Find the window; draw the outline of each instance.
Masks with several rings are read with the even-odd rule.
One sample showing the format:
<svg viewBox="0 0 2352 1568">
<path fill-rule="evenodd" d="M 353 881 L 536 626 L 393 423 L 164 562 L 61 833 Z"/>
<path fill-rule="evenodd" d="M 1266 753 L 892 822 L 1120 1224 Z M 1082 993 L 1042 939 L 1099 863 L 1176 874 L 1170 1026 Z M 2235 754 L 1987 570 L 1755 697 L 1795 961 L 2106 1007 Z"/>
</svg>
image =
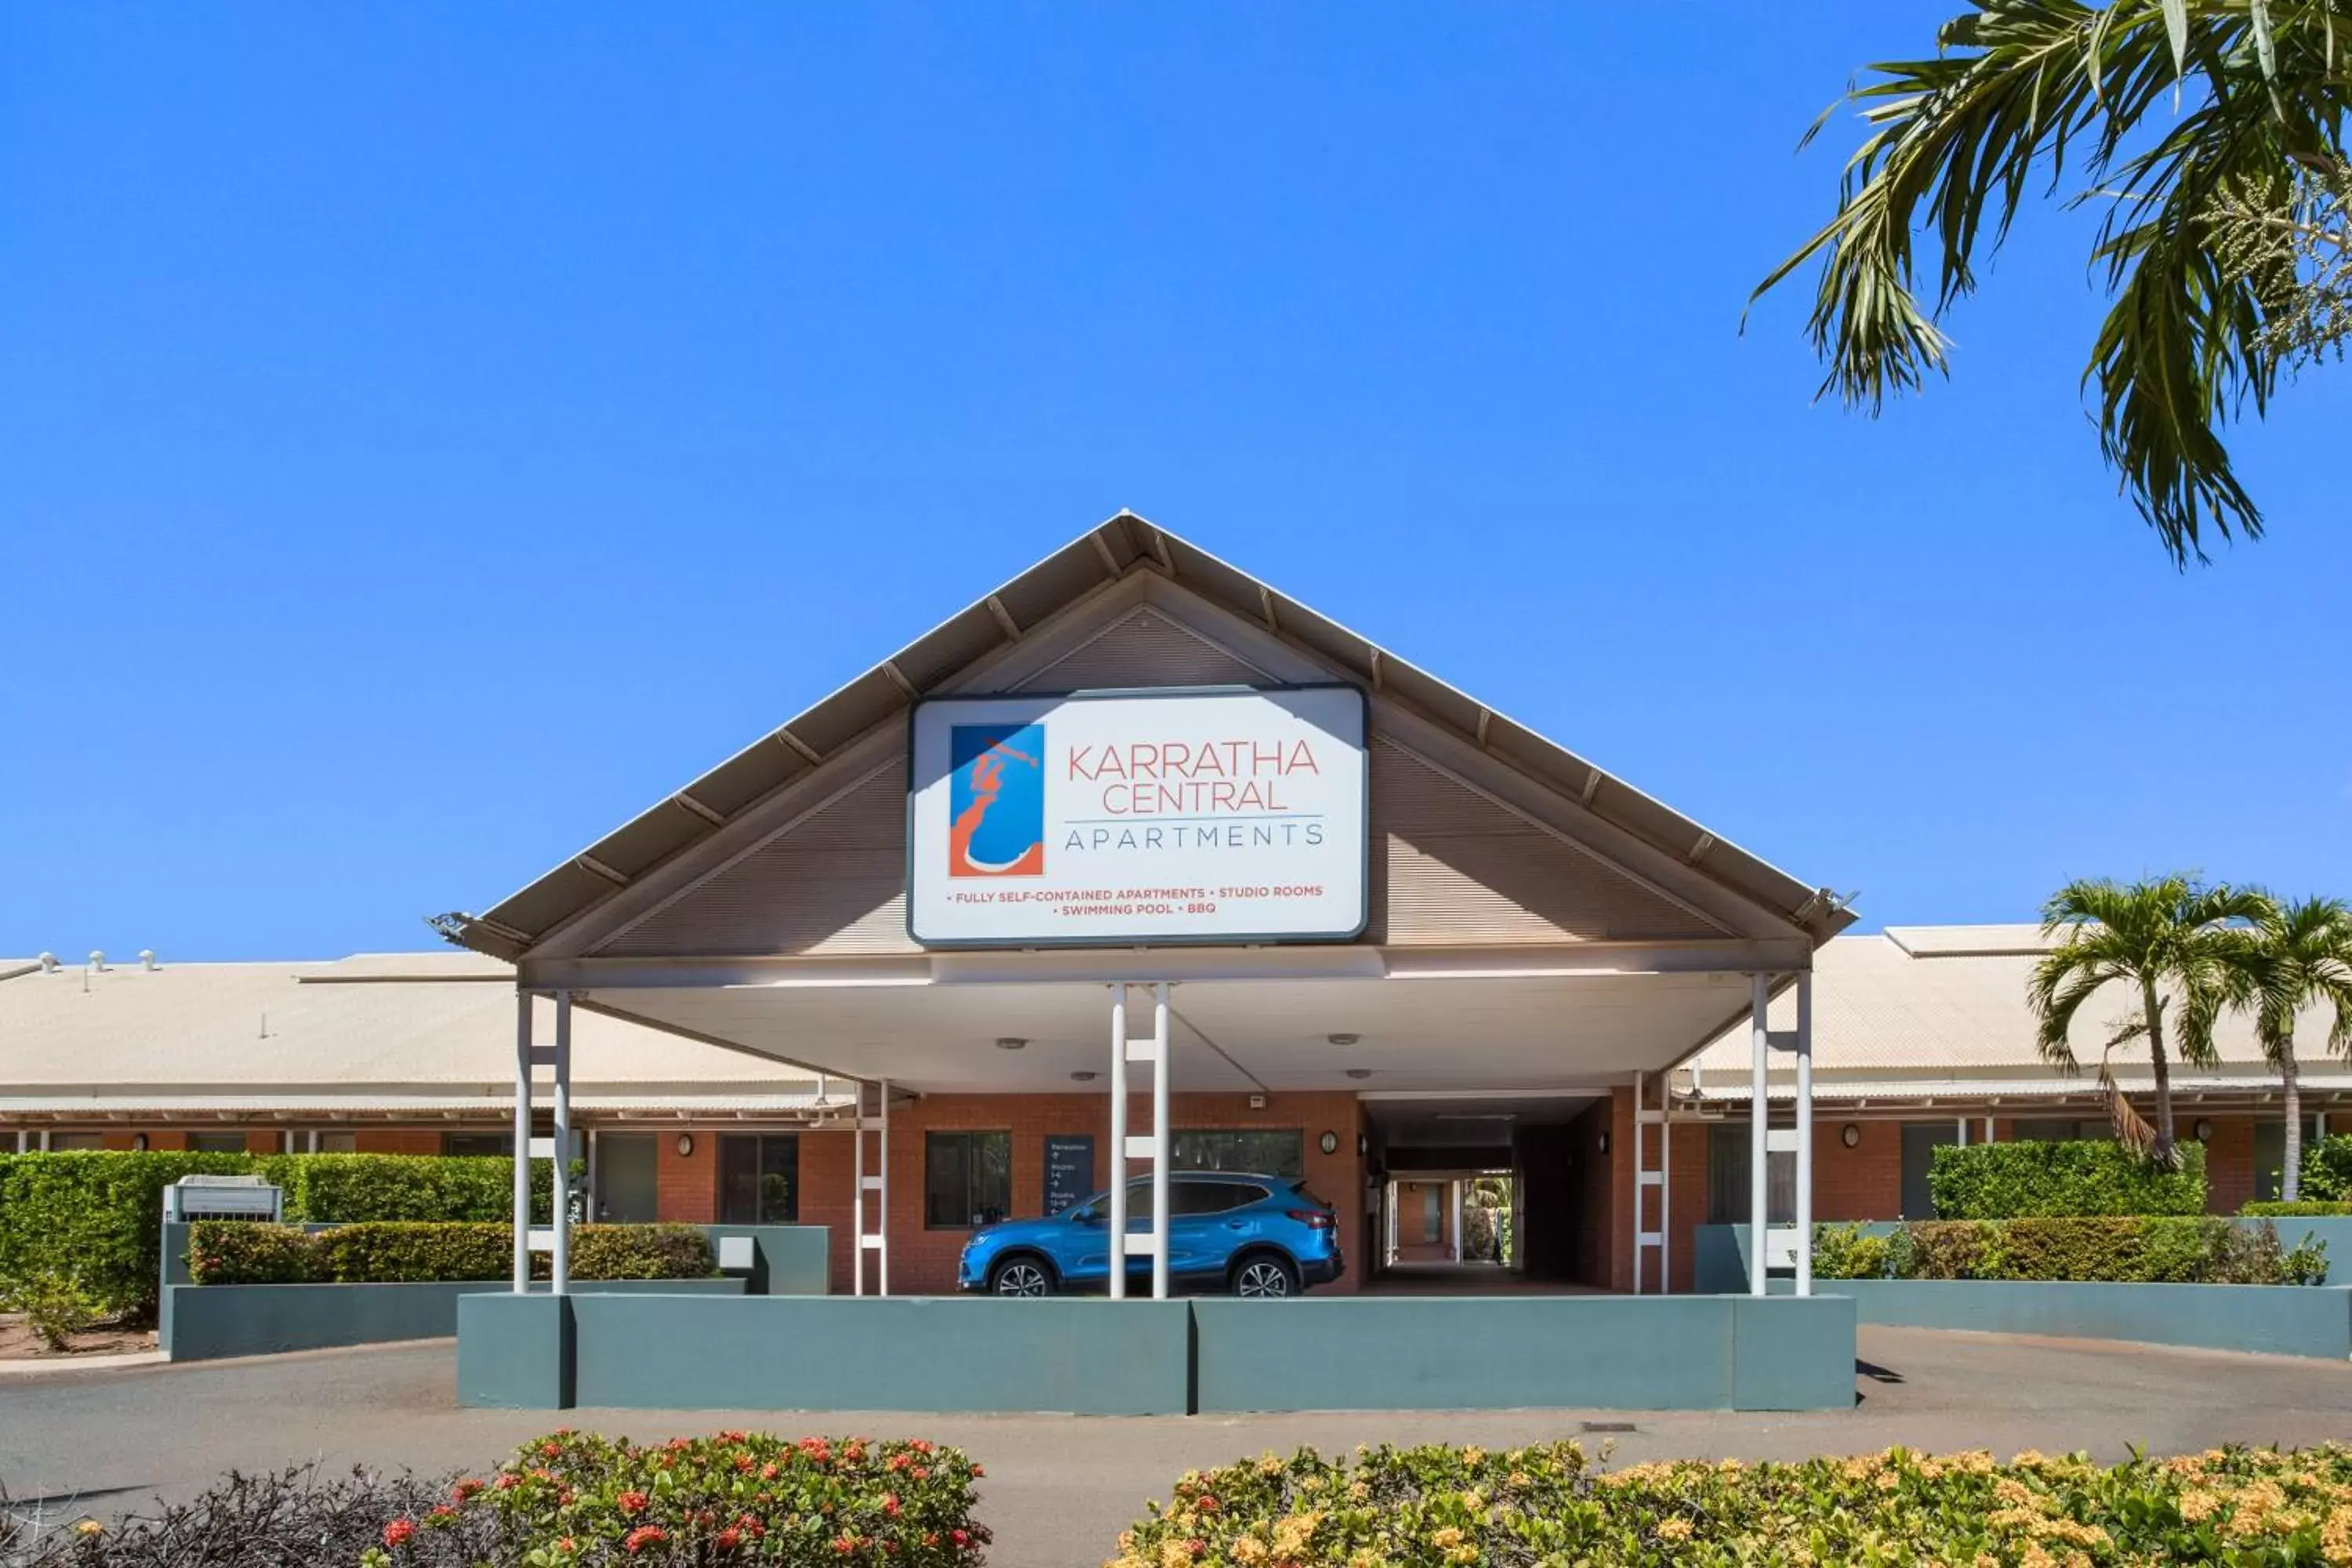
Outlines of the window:
<svg viewBox="0 0 2352 1568">
<path fill-rule="evenodd" d="M 1708 1223 L 1745 1225 L 1752 1221 L 1749 1127 L 1739 1123 L 1718 1123 L 1709 1125 L 1707 1155 Z M 1795 1152 L 1767 1152 L 1768 1224 L 1777 1226 L 1795 1223 Z"/>
<path fill-rule="evenodd" d="M 1171 1156 L 1176 1169 L 1297 1176 L 1304 1174 L 1304 1134 L 1299 1129 L 1229 1131 L 1178 1129 L 1171 1133 Z"/>
<path fill-rule="evenodd" d="M 97 1132 L 66 1131 L 53 1131 L 48 1136 L 47 1147 L 50 1152 L 93 1152 L 103 1148 L 103 1135 Z"/>
<path fill-rule="evenodd" d="M 1177 1215 L 1207 1215 L 1220 1214 L 1265 1200 L 1269 1194 L 1266 1188 L 1253 1184 L 1175 1181 L 1171 1184 L 1171 1212 Z M 1149 1183 L 1143 1184 L 1143 1202 L 1149 1211 Z"/>
<path fill-rule="evenodd" d="M 1000 1131 L 926 1133 L 925 1146 L 925 1225 L 931 1228 L 969 1228 L 1006 1218 L 1010 1209 L 1010 1132 Z"/>
<path fill-rule="evenodd" d="M 444 1134 L 442 1151 L 445 1156 L 469 1157 L 511 1157 L 513 1143 L 512 1133 L 454 1132 Z"/>
<path fill-rule="evenodd" d="M 316 1133 L 316 1152 L 323 1153 L 356 1153 L 356 1133 L 350 1131 L 325 1131 Z"/>
<path fill-rule="evenodd" d="M 745 1135 L 721 1134 L 719 1142 L 719 1220 L 727 1224 L 790 1224 L 797 1219 L 797 1137 L 791 1135 Z"/>
<path fill-rule="evenodd" d="M 186 1150 L 191 1152 L 241 1153 L 247 1151 L 247 1135 L 241 1131 L 191 1131 L 186 1136 Z"/>
</svg>

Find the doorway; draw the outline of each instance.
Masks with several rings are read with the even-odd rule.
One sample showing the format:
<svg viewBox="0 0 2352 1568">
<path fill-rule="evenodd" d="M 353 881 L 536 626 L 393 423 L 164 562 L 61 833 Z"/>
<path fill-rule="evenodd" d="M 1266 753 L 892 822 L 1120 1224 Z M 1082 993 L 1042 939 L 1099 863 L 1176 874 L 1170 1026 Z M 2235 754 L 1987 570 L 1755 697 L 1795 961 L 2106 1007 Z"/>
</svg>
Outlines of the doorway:
<svg viewBox="0 0 2352 1568">
<path fill-rule="evenodd" d="M 656 1133 L 600 1132 L 596 1143 L 596 1176 L 595 1217 L 602 1222 L 639 1224 L 654 1222 L 657 1217 L 657 1148 Z"/>
</svg>

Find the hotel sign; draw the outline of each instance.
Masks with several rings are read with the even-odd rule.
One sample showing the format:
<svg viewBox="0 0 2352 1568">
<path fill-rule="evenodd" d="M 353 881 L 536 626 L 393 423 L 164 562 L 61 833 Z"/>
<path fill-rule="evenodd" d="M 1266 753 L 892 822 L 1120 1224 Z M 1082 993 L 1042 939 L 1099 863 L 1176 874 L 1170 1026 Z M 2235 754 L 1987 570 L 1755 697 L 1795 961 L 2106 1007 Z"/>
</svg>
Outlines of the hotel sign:
<svg viewBox="0 0 2352 1568">
<path fill-rule="evenodd" d="M 908 923 L 910 936 L 927 946 L 1016 946 L 1352 940 L 1367 922 L 1365 699 L 1355 687 L 926 700 L 912 717 Z"/>
</svg>

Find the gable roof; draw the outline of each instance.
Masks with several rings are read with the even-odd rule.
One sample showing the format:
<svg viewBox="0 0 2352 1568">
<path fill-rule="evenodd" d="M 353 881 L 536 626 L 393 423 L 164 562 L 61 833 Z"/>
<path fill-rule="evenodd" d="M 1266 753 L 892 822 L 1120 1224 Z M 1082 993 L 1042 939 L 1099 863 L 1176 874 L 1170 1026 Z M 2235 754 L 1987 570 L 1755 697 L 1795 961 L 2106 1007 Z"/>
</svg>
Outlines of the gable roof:
<svg viewBox="0 0 2352 1568">
<path fill-rule="evenodd" d="M 1130 512 L 1121 511 L 982 598 L 690 784 L 481 914 L 448 913 L 434 922 L 448 940 L 502 959 L 517 959 L 558 930 L 723 830 L 730 822 L 884 725 L 902 722 L 912 703 L 1108 584 L 1138 573 L 1154 573 L 1255 625 L 1569 798 L 1607 823 L 1806 931 L 1817 944 L 1853 922 L 1833 890 L 1807 885 L 1582 758 L 1205 551 Z"/>
</svg>

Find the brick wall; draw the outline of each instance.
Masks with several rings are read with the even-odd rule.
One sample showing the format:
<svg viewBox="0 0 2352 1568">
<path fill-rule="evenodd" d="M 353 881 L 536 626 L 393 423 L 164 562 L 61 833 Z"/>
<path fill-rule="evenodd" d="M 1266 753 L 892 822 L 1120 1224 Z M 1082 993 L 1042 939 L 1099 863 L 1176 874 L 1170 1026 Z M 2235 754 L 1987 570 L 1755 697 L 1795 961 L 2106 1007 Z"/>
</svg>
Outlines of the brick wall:
<svg viewBox="0 0 2352 1568">
<path fill-rule="evenodd" d="M 1011 1212 L 1018 1218 L 1041 1214 L 1045 1196 L 1045 1141 L 1048 1135 L 1092 1134 L 1095 1143 L 1094 1189 L 1110 1184 L 1108 1100 L 1100 1093 L 982 1096 L 931 1095 L 893 1108 L 890 1120 L 889 1192 L 890 1284 L 893 1295 L 953 1291 L 957 1259 L 971 1232 L 963 1226 L 931 1228 L 924 1224 L 925 1133 L 953 1131 L 1001 1131 L 1011 1134 Z M 1269 1095 L 1266 1106 L 1253 1110 L 1244 1095 L 1176 1094 L 1171 1100 L 1171 1126 L 1181 1130 L 1298 1129 L 1303 1136 L 1307 1184 L 1336 1209 L 1349 1269 L 1325 1290 L 1357 1289 L 1364 1265 L 1364 1173 L 1356 1151 L 1361 1110 L 1351 1093 Z M 855 1191 L 853 1134 L 824 1129 L 799 1135 L 799 1222 L 829 1226 L 834 1289 L 846 1293 L 853 1282 L 852 1205 Z M 657 1166 L 658 1215 L 665 1220 L 706 1222 L 716 1216 L 718 1128 L 697 1129 L 694 1155 L 678 1156 L 673 1131 L 665 1131 Z M 1149 1126 L 1149 1094 L 1132 1100 L 1129 1129 L 1139 1136 Z M 1337 1135 L 1338 1150 L 1327 1156 L 1318 1146 L 1326 1131 Z M 868 1162 L 878 1161 L 877 1139 L 868 1133 Z"/>
</svg>

